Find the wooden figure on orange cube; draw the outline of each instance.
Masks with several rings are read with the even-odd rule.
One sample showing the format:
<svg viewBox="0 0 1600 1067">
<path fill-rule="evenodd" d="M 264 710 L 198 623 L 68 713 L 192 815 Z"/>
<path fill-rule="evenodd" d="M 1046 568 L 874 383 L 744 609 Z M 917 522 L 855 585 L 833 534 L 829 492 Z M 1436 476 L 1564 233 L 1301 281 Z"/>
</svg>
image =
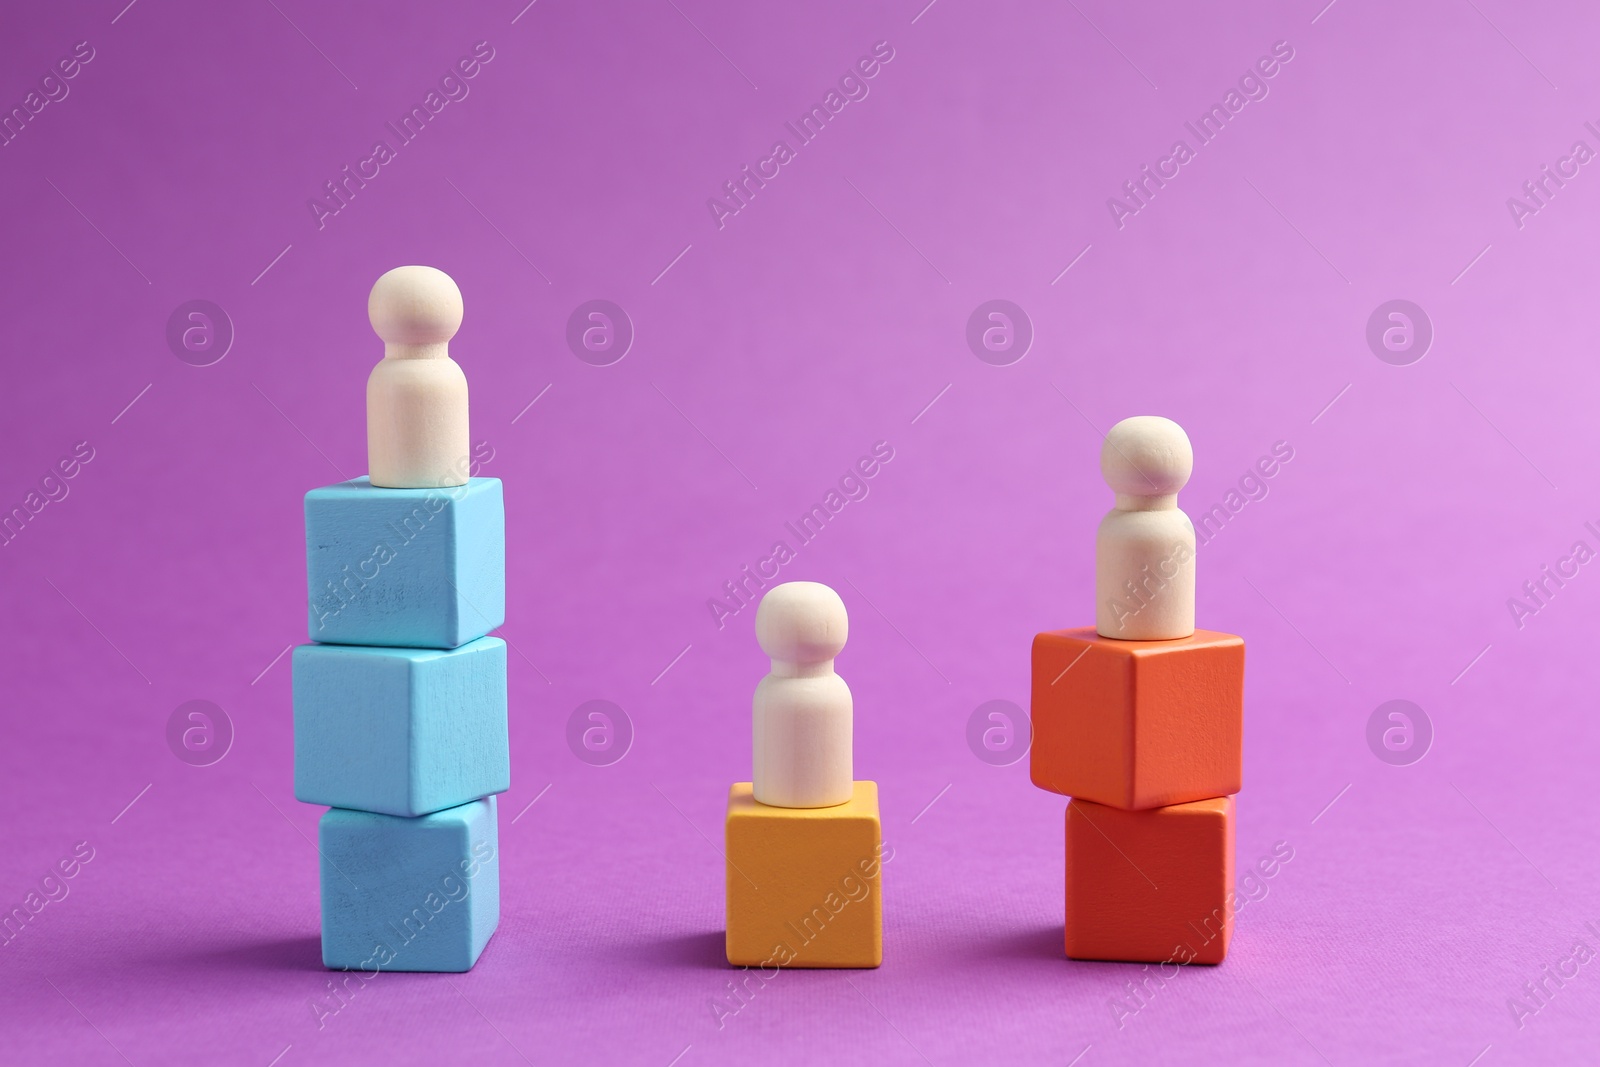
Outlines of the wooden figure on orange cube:
<svg viewBox="0 0 1600 1067">
<path fill-rule="evenodd" d="M 726 953 L 730 964 L 763 968 L 874 968 L 882 963 L 881 863 L 884 859 L 876 782 L 853 780 L 853 705 L 849 688 L 832 667 L 846 641 L 848 625 L 845 605 L 834 590 L 817 582 L 790 582 L 769 589 L 759 605 L 755 623 L 757 638 L 773 667 L 756 688 L 753 705 L 753 782 L 735 784 L 730 791 L 726 820 Z"/>
<path fill-rule="evenodd" d="M 1189 519 L 1177 506 L 1177 494 L 1192 472 L 1193 450 L 1182 428 L 1167 418 L 1142 416 L 1121 421 L 1105 436 L 1100 470 L 1116 497 L 1100 526 L 1096 546 L 1096 627 L 1040 633 L 1033 642 L 1030 774 L 1035 786 L 1072 797 L 1066 813 L 1066 954 L 1073 959 L 1221 963 L 1232 933 L 1234 795 L 1241 786 L 1244 643 L 1237 635 L 1195 629 L 1195 534 Z"/>
</svg>

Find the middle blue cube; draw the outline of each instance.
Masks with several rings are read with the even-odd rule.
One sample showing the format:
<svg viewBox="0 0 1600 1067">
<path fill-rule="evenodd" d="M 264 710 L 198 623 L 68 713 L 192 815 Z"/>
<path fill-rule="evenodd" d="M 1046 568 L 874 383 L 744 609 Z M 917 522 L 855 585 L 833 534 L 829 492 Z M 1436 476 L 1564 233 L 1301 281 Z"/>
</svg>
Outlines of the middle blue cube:
<svg viewBox="0 0 1600 1067">
<path fill-rule="evenodd" d="M 310 638 L 316 642 L 425 648 L 454 648 L 485 635 L 503 624 L 505 616 L 505 520 L 502 482 L 494 478 L 471 478 L 466 485 L 434 489 L 391 489 L 372 486 L 366 476 L 309 491 L 305 499 Z"/>
<path fill-rule="evenodd" d="M 293 657 L 295 797 L 302 802 L 408 817 L 425 815 L 510 789 L 505 641 L 486 636 L 452 650 L 314 645 L 296 647 Z"/>
</svg>

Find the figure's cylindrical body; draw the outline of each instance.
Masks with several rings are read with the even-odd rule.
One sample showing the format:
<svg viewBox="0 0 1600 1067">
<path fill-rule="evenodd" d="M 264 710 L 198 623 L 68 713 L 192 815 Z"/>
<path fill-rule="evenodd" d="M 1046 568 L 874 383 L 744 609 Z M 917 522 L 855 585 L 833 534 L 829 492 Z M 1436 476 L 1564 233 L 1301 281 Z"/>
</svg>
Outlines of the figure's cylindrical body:
<svg viewBox="0 0 1600 1067">
<path fill-rule="evenodd" d="M 429 488 L 459 486 L 468 482 L 470 448 L 467 380 L 460 366 L 447 355 L 401 358 L 387 356 L 374 367 L 367 382 L 367 412 L 369 476 L 373 485 L 392 488 Z"/>
<path fill-rule="evenodd" d="M 1195 631 L 1195 532 L 1187 514 L 1173 506 L 1152 510 L 1111 509 L 1101 522 L 1096 538 L 1096 629 L 1102 636 L 1124 640 L 1164 640 L 1188 637 Z"/>
<path fill-rule="evenodd" d="M 753 700 L 753 791 L 758 803 L 791 808 L 829 807 L 847 802 L 853 796 L 853 700 L 847 684 L 835 673 L 829 661 L 821 673 L 797 676 L 770 674 L 759 683 Z"/>
</svg>

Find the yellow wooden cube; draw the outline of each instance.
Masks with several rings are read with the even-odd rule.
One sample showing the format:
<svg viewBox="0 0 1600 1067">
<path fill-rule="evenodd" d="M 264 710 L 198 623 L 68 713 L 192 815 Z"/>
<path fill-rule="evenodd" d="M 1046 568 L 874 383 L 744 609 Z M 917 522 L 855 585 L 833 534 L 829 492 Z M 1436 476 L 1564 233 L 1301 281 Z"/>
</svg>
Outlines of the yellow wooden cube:
<svg viewBox="0 0 1600 1067">
<path fill-rule="evenodd" d="M 884 856 L 876 782 L 857 780 L 851 800 L 833 807 L 803 809 L 768 806 L 754 801 L 751 783 L 735 783 L 730 792 L 726 821 L 727 957 L 731 964 L 763 968 L 876 968 L 882 963 L 882 911 L 880 872 Z"/>
</svg>

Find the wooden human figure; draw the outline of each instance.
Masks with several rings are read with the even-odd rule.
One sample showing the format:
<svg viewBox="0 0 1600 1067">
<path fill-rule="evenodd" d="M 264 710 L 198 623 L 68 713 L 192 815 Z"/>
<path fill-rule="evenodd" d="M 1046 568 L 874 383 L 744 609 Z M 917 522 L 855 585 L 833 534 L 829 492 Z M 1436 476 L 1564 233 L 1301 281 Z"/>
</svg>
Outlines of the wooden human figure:
<svg viewBox="0 0 1600 1067">
<path fill-rule="evenodd" d="M 1104 637 L 1125 640 L 1166 640 L 1190 637 L 1195 631 L 1195 531 L 1189 518 L 1177 505 L 1177 494 L 1191 476 L 1194 452 L 1186 434 L 1177 423 L 1159 416 L 1135 416 L 1117 423 L 1107 434 L 1101 452 L 1101 471 L 1115 495 L 1115 504 L 1100 523 L 1096 543 L 1096 631 Z"/>
<path fill-rule="evenodd" d="M 882 867 L 894 853 L 884 845 L 877 783 L 853 780 L 853 701 L 848 685 L 833 671 L 834 659 L 847 642 L 847 609 L 833 588 L 815 582 L 790 582 L 766 591 L 754 619 L 758 643 L 771 659 L 771 672 L 758 683 L 753 700 L 753 781 L 734 783 L 729 792 L 725 828 L 726 956 L 732 966 L 757 969 L 769 979 L 776 968 L 875 968 L 883 962 Z"/>
<path fill-rule="evenodd" d="M 759 804 L 790 808 L 818 808 L 844 804 L 853 796 L 853 701 L 848 685 L 834 671 L 833 660 L 845 645 L 848 631 L 847 611 L 836 591 L 816 582 L 789 582 L 768 590 L 759 605 L 754 626 L 759 644 L 772 661 L 772 670 L 756 687 L 753 703 L 753 796 Z"/>
<path fill-rule="evenodd" d="M 1065 814 L 1064 950 L 1071 959 L 1216 964 L 1225 960 L 1234 928 L 1236 800 L 1241 785 L 1245 649 L 1242 637 L 1195 628 L 1195 530 L 1177 501 L 1193 470 L 1193 450 L 1184 429 L 1165 417 L 1139 416 L 1117 423 L 1106 435 L 1100 457 L 1102 473 L 1116 500 L 1099 525 L 1096 542 L 1096 626 L 1038 633 L 1031 648 L 1030 779 L 1038 787 L 1070 797 Z"/>
<path fill-rule="evenodd" d="M 447 345 L 462 323 L 463 303 L 459 289 L 449 275 L 432 267 L 411 265 L 391 269 L 377 280 L 369 297 L 369 319 L 376 333 L 385 343 L 385 356 L 369 375 L 367 388 L 368 472 L 372 485 L 389 488 L 433 488 L 465 485 L 469 479 L 468 385 L 460 366 L 450 358 Z"/>
</svg>

